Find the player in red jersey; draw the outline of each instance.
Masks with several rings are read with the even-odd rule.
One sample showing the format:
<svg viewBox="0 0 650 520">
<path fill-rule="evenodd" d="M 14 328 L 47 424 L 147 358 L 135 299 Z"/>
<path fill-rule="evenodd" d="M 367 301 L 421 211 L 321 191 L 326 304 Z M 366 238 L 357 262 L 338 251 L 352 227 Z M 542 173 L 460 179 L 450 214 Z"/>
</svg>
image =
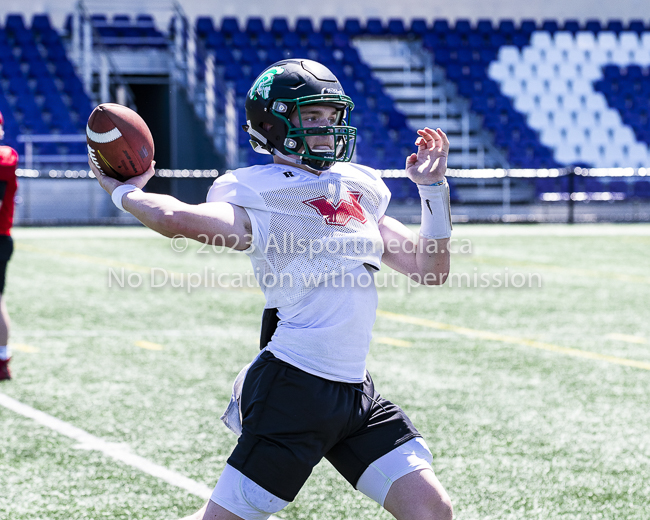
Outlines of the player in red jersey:
<svg viewBox="0 0 650 520">
<path fill-rule="evenodd" d="M 8 341 L 10 320 L 3 295 L 4 291 L 6 268 L 13 251 L 13 243 L 10 233 L 13 224 L 14 208 L 14 199 L 17 188 L 16 168 L 18 161 L 18 154 L 14 149 L 8 146 L 0 146 L 0 380 L 7 380 L 11 378 L 11 374 L 9 370 L 10 353 L 7 345 Z M 0 142 L 4 137 L 4 119 L 0 112 Z"/>
</svg>

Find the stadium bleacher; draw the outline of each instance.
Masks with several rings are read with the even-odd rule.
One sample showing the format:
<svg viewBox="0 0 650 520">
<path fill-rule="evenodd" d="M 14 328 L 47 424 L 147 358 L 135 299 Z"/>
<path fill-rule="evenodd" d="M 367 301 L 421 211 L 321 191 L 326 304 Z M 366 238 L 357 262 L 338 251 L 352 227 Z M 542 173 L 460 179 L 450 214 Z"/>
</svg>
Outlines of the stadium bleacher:
<svg viewBox="0 0 650 520">
<path fill-rule="evenodd" d="M 510 163 L 512 167 L 552 168 L 561 166 L 553 157 L 552 150 L 542 144 L 533 129 L 529 126 L 520 112 L 513 107 L 512 101 L 504 95 L 498 85 L 488 74 L 488 67 L 496 59 L 501 48 L 506 47 L 514 49 L 522 48 L 527 45 L 536 26 L 533 21 L 524 21 L 517 29 L 512 21 L 503 21 L 496 27 L 488 20 L 480 20 L 473 28 L 468 20 L 457 20 L 453 28 L 444 20 L 435 20 L 431 31 L 426 33 L 423 38 L 424 47 L 431 51 L 437 64 L 445 68 L 448 79 L 456 83 L 460 94 L 469 99 L 473 110 L 483 117 L 484 126 L 493 133 L 495 144 L 506 151 Z"/>
<path fill-rule="evenodd" d="M 137 14 L 134 20 L 129 14 L 114 14 L 111 20 L 104 14 L 92 14 L 91 23 L 96 35 L 96 44 L 112 47 L 145 47 L 168 48 L 169 40 L 155 25 L 153 17 L 148 14 Z M 65 28 L 68 35 L 72 33 L 72 14 L 66 18 Z"/>
<path fill-rule="evenodd" d="M 561 24 L 551 20 L 538 24 L 530 19 L 521 22 L 480 20 L 474 26 L 467 20 L 457 20 L 453 25 L 445 20 L 412 20 L 409 27 L 401 20 L 369 19 L 364 23 L 356 19 L 347 19 L 341 26 L 333 19 L 322 20 L 319 28 L 309 19 L 297 19 L 292 31 L 286 19 L 275 18 L 267 29 L 260 18 L 250 18 L 242 28 L 236 18 L 223 18 L 220 25 L 207 16 L 197 19 L 196 30 L 207 52 L 215 52 L 219 69 L 224 79 L 234 84 L 240 107 L 252 80 L 268 63 L 287 57 L 305 57 L 322 61 L 340 77 L 344 87 L 357 103 L 351 120 L 360 128 L 357 156 L 360 161 L 379 168 L 402 168 L 404 155 L 412 146 L 412 129 L 355 50 L 352 39 L 360 37 L 419 39 L 461 94 L 468 100 L 473 111 L 482 117 L 484 128 L 490 131 L 497 146 L 505 151 L 512 168 L 556 168 L 572 165 L 587 167 L 643 166 L 649 163 L 647 126 L 648 108 L 647 84 L 648 70 L 629 63 L 635 59 L 643 61 L 647 39 L 643 22 L 633 21 L 626 27 L 615 21 L 602 25 L 590 20 L 584 27 L 571 19 Z M 625 189 L 615 180 L 602 182 L 603 186 L 575 187 L 596 198 L 602 190 L 615 189 L 616 198 L 642 197 L 645 188 Z M 540 199 L 547 193 L 567 193 L 566 177 L 550 181 L 546 179 L 531 180 Z M 608 53 L 582 54 L 582 63 L 578 66 L 580 53 L 572 53 L 572 66 L 567 66 L 570 48 L 583 48 L 591 38 L 609 49 Z M 255 154 L 248 146 L 248 136 L 242 132 L 238 142 L 248 162 L 258 163 L 269 159 Z M 393 192 L 402 200 L 417 197 L 401 180 L 391 179 Z M 607 66 L 615 51 L 619 65 Z M 628 76 L 635 79 L 630 83 L 619 78 Z M 239 118 L 243 121 L 244 113 L 240 108 Z M 615 146 L 603 146 L 613 140 Z"/>
<path fill-rule="evenodd" d="M 384 91 L 380 82 L 374 78 L 368 65 L 361 61 L 359 54 L 349 41 L 352 35 L 361 34 L 361 27 L 358 21 L 344 24 L 345 30 L 341 30 L 334 19 L 322 19 L 320 30 L 316 30 L 311 20 L 307 18 L 297 19 L 294 30 L 289 29 L 288 21 L 283 18 L 272 19 L 267 31 L 261 18 L 250 18 L 242 28 L 236 18 L 224 18 L 217 29 L 211 18 L 201 17 L 196 21 L 196 32 L 203 44 L 197 53 L 199 75 L 203 71 L 206 52 L 215 52 L 217 72 L 225 80 L 234 84 L 240 121 L 245 121 L 244 98 L 254 79 L 269 63 L 290 57 L 302 57 L 319 61 L 331 69 L 340 80 L 346 92 L 355 102 L 355 108 L 351 117 L 352 123 L 361 129 L 357 144 L 357 157 L 370 166 L 388 168 L 403 167 L 403 158 L 413 141 L 412 131 L 408 128 L 405 116 L 396 109 L 392 100 Z M 248 144 L 249 135 L 242 131 L 238 134 L 240 149 L 245 150 L 248 161 L 258 163 L 268 159 L 255 153 Z"/>
<path fill-rule="evenodd" d="M 624 30 L 620 24 L 609 22 L 607 30 L 598 29 L 597 24 L 589 22 L 593 30 L 578 30 L 574 33 L 566 30 L 536 31 L 532 34 L 530 44 L 520 50 L 513 45 L 500 48 L 498 59 L 491 63 L 489 71 L 490 77 L 500 83 L 502 91 L 513 99 L 515 108 L 527 117 L 528 125 L 539 133 L 539 141 L 554 149 L 556 159 L 560 164 L 611 167 L 643 167 L 649 162 L 647 129 L 642 126 L 648 115 L 647 90 L 647 66 L 650 62 L 650 33 L 642 33 L 641 39 L 634 28 L 637 24 Z"/>
<path fill-rule="evenodd" d="M 18 135 L 41 134 L 82 134 L 92 107 L 91 101 L 68 57 L 59 33 L 52 27 L 47 15 L 35 15 L 29 28 L 25 24 L 21 15 L 7 15 L 5 27 L 0 29 L 0 108 L 5 118 L 6 143 L 18 150 L 20 154 L 24 154 L 24 143 L 17 142 Z M 85 154 L 85 145 L 81 143 L 36 143 L 34 153 L 49 154 Z"/>
<path fill-rule="evenodd" d="M 342 24 L 331 18 L 320 19 L 300 18 L 291 24 L 287 18 L 262 19 L 255 17 L 249 19 L 197 17 L 194 29 L 198 38 L 196 79 L 199 84 L 204 80 L 206 56 L 214 54 L 218 81 L 216 96 L 222 110 L 224 105 L 223 83 L 233 86 L 240 124 L 245 120 L 243 100 L 253 80 L 269 63 L 288 57 L 304 57 L 322 62 L 336 74 L 356 104 L 350 122 L 359 128 L 357 161 L 382 169 L 402 169 L 405 155 L 412 150 L 414 131 L 355 46 L 355 38 L 396 38 L 420 44 L 444 71 L 446 80 L 464 97 L 512 168 L 609 167 L 643 167 L 650 164 L 650 28 L 642 21 L 546 21 L 480 20 L 475 23 L 465 20 L 346 19 Z M 61 33 L 53 28 L 47 15 L 34 15 L 28 28 L 21 14 L 8 15 L 0 32 L 0 109 L 4 115 L 8 143 L 24 154 L 24 144 L 15 139 L 20 134 L 82 134 L 94 94 L 86 92 L 64 42 L 71 37 L 72 20 L 69 16 Z M 152 15 L 107 15 L 99 13 L 90 15 L 96 44 L 108 48 L 155 48 L 172 50 L 173 22 L 166 33 L 156 28 Z M 627 184 L 619 178 L 587 180 L 576 189 L 597 200 L 599 193 L 613 193 L 619 199 L 649 199 L 649 182 L 641 178 Z M 566 177 L 530 179 L 538 198 L 549 201 L 548 193 L 567 193 Z M 34 154 L 84 153 L 83 143 L 34 143 Z M 258 163 L 271 160 L 252 151 L 245 131 L 238 130 L 239 155 L 243 163 Z M 416 198 L 411 189 L 392 179 L 394 193 L 403 199 Z"/>
</svg>

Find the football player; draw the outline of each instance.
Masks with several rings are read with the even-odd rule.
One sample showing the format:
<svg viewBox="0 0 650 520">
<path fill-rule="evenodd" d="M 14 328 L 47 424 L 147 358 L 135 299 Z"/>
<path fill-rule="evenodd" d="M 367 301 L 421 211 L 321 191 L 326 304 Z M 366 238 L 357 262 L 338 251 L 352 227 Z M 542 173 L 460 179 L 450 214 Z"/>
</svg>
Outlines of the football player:
<svg viewBox="0 0 650 520">
<path fill-rule="evenodd" d="M 13 243 L 11 235 L 11 228 L 13 224 L 14 208 L 14 199 L 17 188 L 16 168 L 18 161 L 18 154 L 14 149 L 8 146 L 0 146 L 0 380 L 7 380 L 11 378 L 11 373 L 9 369 L 9 363 L 11 359 L 8 343 L 10 322 L 8 313 L 3 295 L 4 291 L 7 264 L 13 254 Z M 0 141 L 4 140 L 4 118 L 0 112 Z"/>
<path fill-rule="evenodd" d="M 204 242 L 206 234 L 217 243 L 248 254 L 266 300 L 260 353 L 236 378 L 232 400 L 222 419 L 238 436 L 238 441 L 207 505 L 189 518 L 209 520 L 265 520 L 293 500 L 318 462 L 326 457 L 351 485 L 374 500 L 400 520 L 449 520 L 452 516 L 451 500 L 431 469 L 432 456 L 424 440 L 403 411 L 378 393 L 365 367 L 378 301 L 373 275 L 383 263 L 423 284 L 444 284 L 449 268 L 448 240 L 451 233 L 448 186 L 444 177 L 450 143 L 443 131 L 426 128 L 417 131 L 417 152 L 406 158 L 406 175 L 418 185 L 422 199 L 422 223 L 418 237 L 385 213 L 391 194 L 376 171 L 351 162 L 357 134 L 349 119 L 354 105 L 330 70 L 311 60 L 291 59 L 273 64 L 259 76 L 246 96 L 246 126 L 254 150 L 273 156 L 273 164 L 238 169 L 216 179 L 203 205 L 187 205 L 169 196 L 141 192 L 153 169 L 124 183 L 104 176 L 90 164 L 102 187 L 111 194 L 115 204 L 168 238 L 179 234 Z"/>
</svg>

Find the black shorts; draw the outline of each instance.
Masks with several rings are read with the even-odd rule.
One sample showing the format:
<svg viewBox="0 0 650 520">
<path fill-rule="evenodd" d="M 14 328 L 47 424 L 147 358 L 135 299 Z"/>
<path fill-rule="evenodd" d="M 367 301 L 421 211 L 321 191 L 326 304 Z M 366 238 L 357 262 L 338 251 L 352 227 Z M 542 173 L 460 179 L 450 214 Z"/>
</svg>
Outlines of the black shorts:
<svg viewBox="0 0 650 520">
<path fill-rule="evenodd" d="M 404 412 L 396 405 L 384 399 L 376 392 L 371 377 L 367 372 L 365 382 L 357 384 L 335 382 L 312 375 L 276 358 L 270 352 L 263 352 L 250 368 L 244 382 L 241 398 L 242 423 L 243 431 L 233 452 L 226 462 L 269 492 L 286 501 L 293 501 L 316 465 L 324 456 L 354 486 L 371 463 L 419 434 Z"/>
<path fill-rule="evenodd" d="M 4 292 L 7 264 L 11 257 L 13 252 L 13 241 L 11 236 L 5 235 L 0 235 L 0 294 L 4 294 Z"/>
</svg>

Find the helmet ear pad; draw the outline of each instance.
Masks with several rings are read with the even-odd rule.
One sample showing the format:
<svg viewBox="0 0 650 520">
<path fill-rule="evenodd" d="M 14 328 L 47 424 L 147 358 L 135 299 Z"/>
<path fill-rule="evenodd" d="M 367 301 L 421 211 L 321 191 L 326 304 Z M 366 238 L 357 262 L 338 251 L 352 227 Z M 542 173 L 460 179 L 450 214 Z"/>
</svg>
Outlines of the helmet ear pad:
<svg viewBox="0 0 650 520">
<path fill-rule="evenodd" d="M 291 121 L 291 116 L 296 112 L 295 108 L 297 104 L 284 102 L 289 116 L 279 117 L 273 111 L 272 102 L 269 105 L 259 118 L 258 127 L 254 129 L 267 139 L 267 144 L 261 143 L 264 149 L 271 153 L 276 150 L 283 154 L 294 154 L 306 149 L 305 143 L 303 138 L 296 136 L 289 138 L 286 136 L 292 128 L 298 128 Z M 290 145 L 295 143 L 295 146 Z"/>
<path fill-rule="evenodd" d="M 265 138 L 267 142 L 260 142 L 256 139 L 261 147 L 265 149 L 268 153 L 272 153 L 274 149 L 278 150 L 282 153 L 292 153 L 284 150 L 284 140 L 289 129 L 286 122 L 274 115 L 271 110 L 272 100 L 263 110 L 258 113 L 255 121 L 248 120 L 248 126 Z M 245 128 L 247 132 L 250 130 Z M 252 136 L 254 140 L 256 136 Z"/>
</svg>

